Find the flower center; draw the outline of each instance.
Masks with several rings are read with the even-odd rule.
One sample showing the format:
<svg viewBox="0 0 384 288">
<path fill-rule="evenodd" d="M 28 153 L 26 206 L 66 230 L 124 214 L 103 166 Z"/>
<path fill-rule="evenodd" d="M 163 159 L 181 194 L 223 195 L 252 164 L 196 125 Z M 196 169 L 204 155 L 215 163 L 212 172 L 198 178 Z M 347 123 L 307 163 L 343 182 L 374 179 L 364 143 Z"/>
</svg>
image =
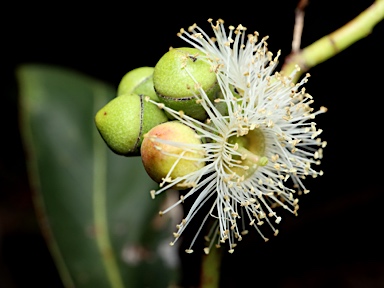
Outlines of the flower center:
<svg viewBox="0 0 384 288">
<path fill-rule="evenodd" d="M 228 143 L 235 145 L 235 149 L 242 155 L 233 155 L 232 158 L 238 165 L 231 167 L 229 173 L 236 173 L 239 177 L 243 179 L 247 179 L 255 173 L 259 166 L 265 166 L 269 160 L 264 156 L 265 150 L 265 138 L 263 132 L 259 129 L 250 130 L 246 135 L 242 136 L 233 136 L 228 139 Z"/>
</svg>

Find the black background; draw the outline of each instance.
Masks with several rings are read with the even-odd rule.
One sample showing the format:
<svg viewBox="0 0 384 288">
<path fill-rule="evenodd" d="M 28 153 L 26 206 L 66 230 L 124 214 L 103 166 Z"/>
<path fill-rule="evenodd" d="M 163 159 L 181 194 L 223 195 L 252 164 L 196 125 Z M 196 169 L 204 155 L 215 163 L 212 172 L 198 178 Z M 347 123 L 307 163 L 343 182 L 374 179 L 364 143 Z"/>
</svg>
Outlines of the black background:
<svg viewBox="0 0 384 288">
<path fill-rule="evenodd" d="M 25 168 L 25 158 L 18 129 L 17 88 L 13 73 L 17 66 L 24 63 L 41 63 L 57 65 L 79 71 L 117 86 L 122 76 L 130 70 L 142 66 L 153 66 L 170 46 L 177 47 L 186 45 L 175 35 L 181 27 L 186 28 L 195 22 L 209 32 L 208 18 L 223 18 L 228 25 L 242 24 L 252 31 L 257 30 L 261 36 L 269 35 L 269 49 L 273 52 L 282 51 L 281 63 L 290 52 L 297 0 L 254 1 L 247 5 L 240 1 L 231 3 L 216 2 L 164 2 L 148 3 L 143 1 L 134 4 L 92 3 L 91 7 L 56 3 L 55 6 L 27 7 L 21 4 L 17 7 L 2 6 L 0 29 L 1 116 L 0 189 L 0 287 L 10 288 L 27 287 L 62 287 L 56 271 L 36 223 Z M 333 58 L 309 70 L 312 76 L 306 86 L 315 99 L 315 107 L 326 106 L 330 110 L 317 118 L 319 127 L 325 129 L 322 138 L 328 142 L 321 168 L 326 172 L 322 177 L 306 182 L 311 193 L 300 198 L 299 218 L 284 213 L 279 235 L 265 244 L 255 233 L 245 238 L 232 255 L 225 255 L 222 267 L 222 287 L 349 287 L 384 287 L 383 215 L 382 160 L 382 114 L 384 47 L 384 23 L 379 23 L 370 34 Z M 364 0 L 344 1 L 326 1 L 312 0 L 307 7 L 302 42 L 302 48 L 342 26 L 370 5 L 371 1 Z M 185 273 L 183 283 L 186 288 L 197 284 L 198 268 L 195 256 L 184 256 Z"/>
</svg>

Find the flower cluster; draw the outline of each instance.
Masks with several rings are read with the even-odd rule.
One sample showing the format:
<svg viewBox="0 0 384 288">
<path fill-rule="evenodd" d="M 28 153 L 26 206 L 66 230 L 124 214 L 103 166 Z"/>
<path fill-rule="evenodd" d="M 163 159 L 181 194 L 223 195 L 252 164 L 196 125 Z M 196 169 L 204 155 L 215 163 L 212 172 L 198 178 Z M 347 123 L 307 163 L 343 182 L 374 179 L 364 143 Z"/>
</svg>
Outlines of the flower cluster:
<svg viewBox="0 0 384 288">
<path fill-rule="evenodd" d="M 176 158 L 180 161 L 184 159 L 204 163 L 200 168 L 175 178 L 170 177 L 175 164 L 169 170 L 167 176 L 163 178 L 158 191 L 151 191 L 152 198 L 169 189 L 177 186 L 189 188 L 179 201 L 159 214 L 164 214 L 185 201 L 192 195 L 196 196 L 193 204 L 187 214 L 177 226 L 172 245 L 178 240 L 193 218 L 209 199 L 213 203 L 186 252 L 191 254 L 196 239 L 208 219 L 212 217 L 217 220 L 206 237 L 208 244 L 204 251 L 208 253 L 212 246 L 227 242 L 231 254 L 236 244 L 248 231 L 246 226 L 253 226 L 265 241 L 269 241 L 260 228 L 264 223 L 272 228 L 274 236 L 278 234 L 276 226 L 281 220 L 274 209 L 280 206 L 296 215 L 299 206 L 296 195 L 309 192 L 302 182 L 308 176 L 316 177 L 324 173 L 315 169 L 314 165 L 319 165 L 326 142 L 317 137 L 322 133 L 314 121 L 315 116 L 326 111 L 325 106 L 316 111 L 310 106 L 313 102 L 312 96 L 308 94 L 303 86 L 307 82 L 308 74 L 297 84 L 292 81 L 295 71 L 290 75 L 284 76 L 275 71 L 279 54 L 275 58 L 267 48 L 266 37 L 259 41 L 257 32 L 246 35 L 246 28 L 241 25 L 236 27 L 230 26 L 227 32 L 221 19 L 215 23 L 209 19 L 216 38 L 211 38 L 199 27 L 195 24 L 186 31 L 182 28 L 178 36 L 204 54 L 199 57 L 209 64 L 212 72 L 216 74 L 220 96 L 212 101 L 195 80 L 196 100 L 206 111 L 208 118 L 203 122 L 148 98 L 146 100 L 154 103 L 178 121 L 194 130 L 201 142 L 192 144 L 153 137 L 149 137 L 152 142 L 174 146 L 184 153 L 160 152 Z"/>
</svg>

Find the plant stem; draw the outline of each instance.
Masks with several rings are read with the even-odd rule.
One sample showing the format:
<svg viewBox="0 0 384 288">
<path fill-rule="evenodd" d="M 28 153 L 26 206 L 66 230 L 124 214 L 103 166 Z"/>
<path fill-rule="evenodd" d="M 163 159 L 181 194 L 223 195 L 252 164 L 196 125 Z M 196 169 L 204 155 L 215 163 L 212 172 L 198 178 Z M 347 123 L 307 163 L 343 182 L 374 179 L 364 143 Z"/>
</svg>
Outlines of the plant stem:
<svg viewBox="0 0 384 288">
<path fill-rule="evenodd" d="M 215 249 L 211 249 L 210 253 L 206 255 L 203 255 L 202 260 L 201 279 L 200 288 L 218 288 L 220 283 L 219 284 L 220 276 L 220 272 L 221 254 L 222 252 L 220 248 L 213 248 Z"/>
<path fill-rule="evenodd" d="M 296 53 L 293 53 L 287 57 L 283 66 L 281 73 L 289 76 L 297 64 L 301 69 L 295 76 L 295 82 L 306 71 L 320 63 L 334 56 L 359 40 L 369 35 L 375 25 L 384 19 L 384 0 L 376 0 L 373 4 L 355 18 L 340 28 L 330 34 L 326 35 L 310 45 Z"/>
</svg>

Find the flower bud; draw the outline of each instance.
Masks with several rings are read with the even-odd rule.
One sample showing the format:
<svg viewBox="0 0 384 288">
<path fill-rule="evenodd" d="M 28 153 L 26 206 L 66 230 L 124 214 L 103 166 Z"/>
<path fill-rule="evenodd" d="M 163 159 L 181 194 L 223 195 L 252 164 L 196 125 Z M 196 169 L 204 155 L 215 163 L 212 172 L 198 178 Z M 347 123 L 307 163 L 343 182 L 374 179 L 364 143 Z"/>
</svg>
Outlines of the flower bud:
<svg viewBox="0 0 384 288">
<path fill-rule="evenodd" d="M 117 154 L 127 156 L 135 156 L 140 155 L 140 148 L 144 134 L 148 132 L 153 127 L 168 120 L 164 112 L 155 105 L 145 100 L 148 96 L 133 94 L 125 94 L 113 99 L 95 114 L 95 123 L 98 130 L 104 140 L 111 150 Z"/>
<path fill-rule="evenodd" d="M 125 94 L 134 93 L 140 95 L 142 94 L 148 96 L 155 101 L 159 101 L 153 86 L 153 75 L 154 67 L 139 67 L 128 72 L 123 76 L 118 86 L 117 92 L 117 96 Z"/>
<path fill-rule="evenodd" d="M 196 48 L 174 48 L 170 50 L 162 56 L 155 66 L 153 76 L 154 88 L 161 102 L 176 111 L 184 111 L 185 114 L 199 120 L 203 120 L 207 118 L 206 111 L 197 100 L 201 97 L 198 87 L 201 87 L 205 92 L 210 100 L 213 100 L 218 89 L 216 74 L 211 69 L 211 65 L 206 61 L 201 58 L 206 56 Z"/>
<path fill-rule="evenodd" d="M 170 121 L 153 127 L 144 137 L 141 148 L 141 156 L 144 167 L 150 177 L 157 183 L 168 182 L 178 177 L 183 177 L 200 169 L 205 166 L 204 158 L 205 156 L 202 148 L 200 139 L 193 129 L 177 121 Z M 194 184 L 185 181 L 179 181 L 173 188 L 181 190 L 189 187 Z"/>
</svg>

